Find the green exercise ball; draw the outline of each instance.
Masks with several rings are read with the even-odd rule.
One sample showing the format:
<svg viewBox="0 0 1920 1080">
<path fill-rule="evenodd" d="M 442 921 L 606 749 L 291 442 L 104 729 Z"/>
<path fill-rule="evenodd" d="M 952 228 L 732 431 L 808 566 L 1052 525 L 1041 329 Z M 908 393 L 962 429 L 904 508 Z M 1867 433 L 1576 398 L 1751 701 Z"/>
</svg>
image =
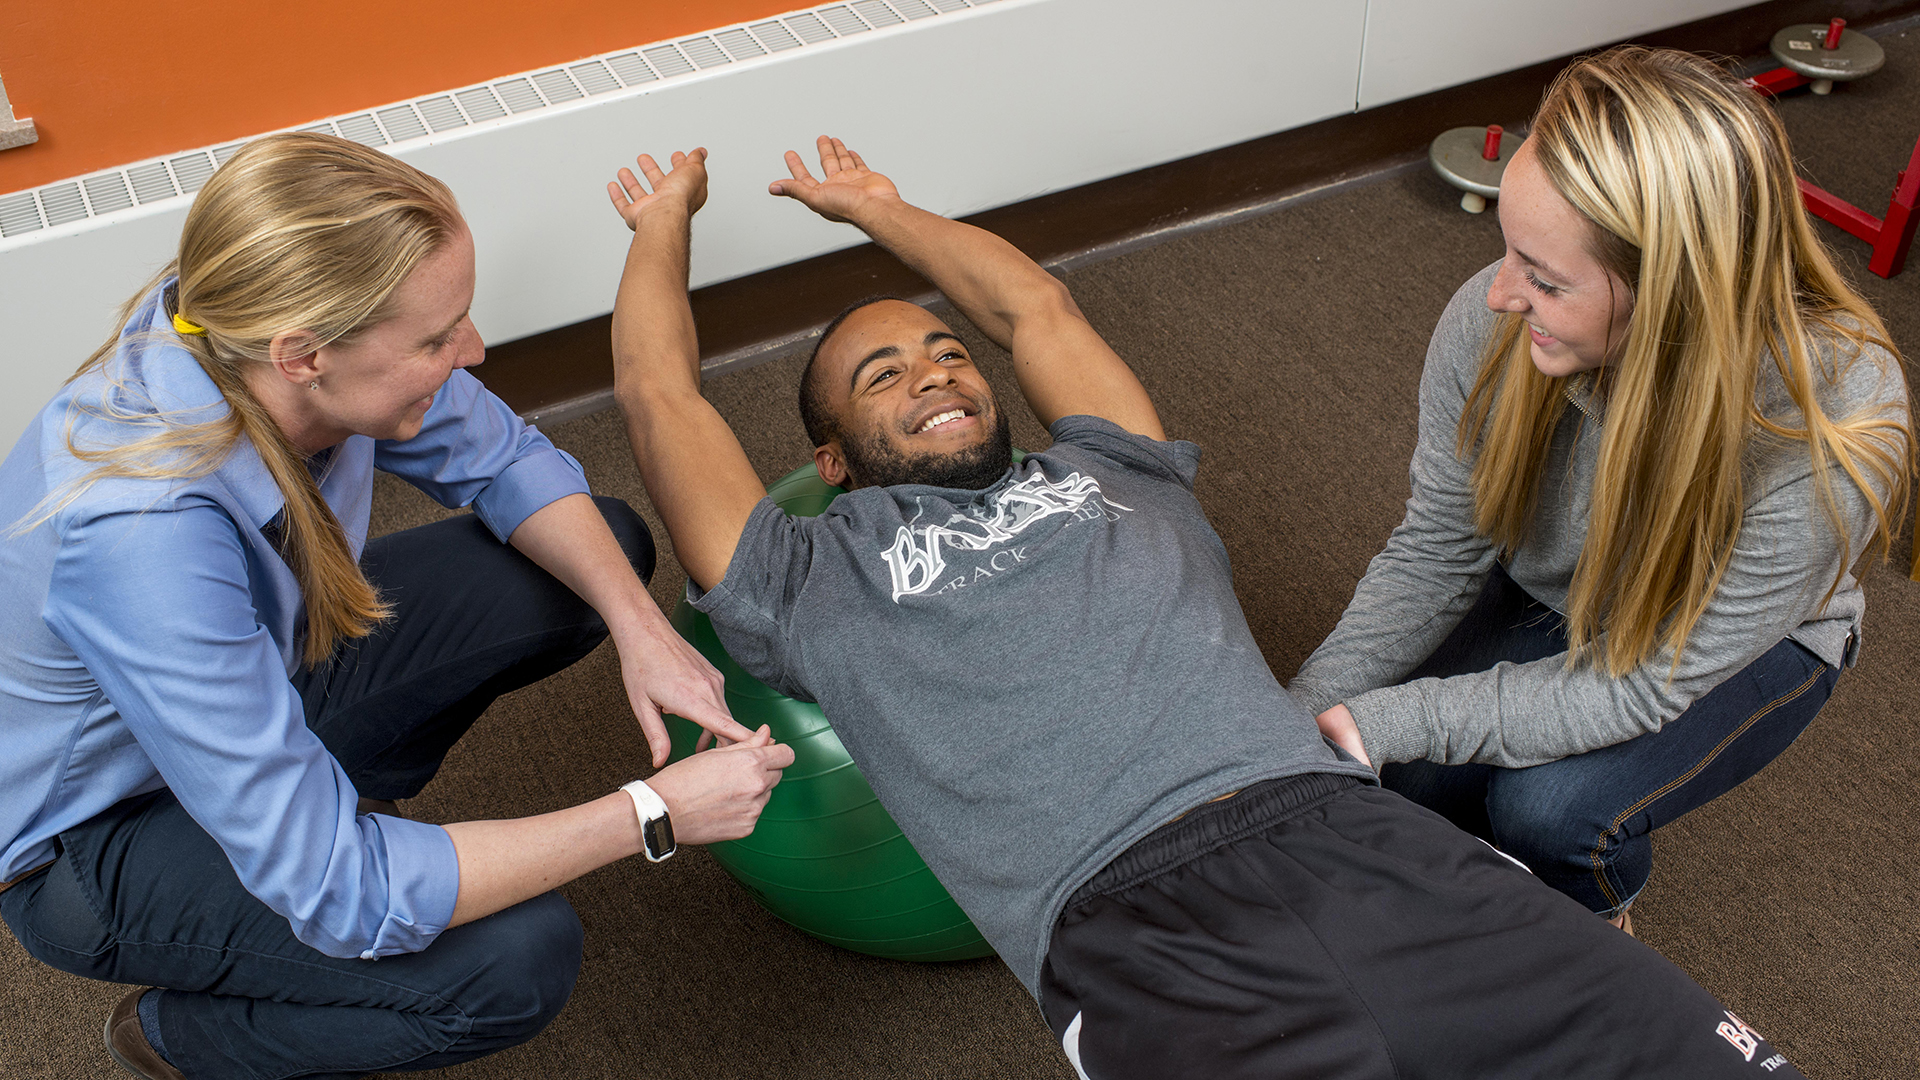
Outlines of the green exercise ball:
<svg viewBox="0 0 1920 1080">
<path fill-rule="evenodd" d="M 716 860 L 775 916 L 823 941 L 862 953 L 898 960 L 939 961 L 987 957 L 994 952 L 911 846 L 848 755 L 818 706 L 784 696 L 749 675 L 727 656 L 707 617 L 682 600 L 672 615 L 673 626 L 724 674 L 726 699 L 735 718 L 751 730 L 768 724 L 775 739 L 793 748 L 796 759 L 770 797 L 751 836 L 707 846 Z M 824 483 L 811 463 L 769 486 L 768 493 L 780 508 L 796 516 L 817 516 L 842 489 Z M 680 717 L 668 717 L 675 761 L 691 752 L 701 729 Z"/>
</svg>

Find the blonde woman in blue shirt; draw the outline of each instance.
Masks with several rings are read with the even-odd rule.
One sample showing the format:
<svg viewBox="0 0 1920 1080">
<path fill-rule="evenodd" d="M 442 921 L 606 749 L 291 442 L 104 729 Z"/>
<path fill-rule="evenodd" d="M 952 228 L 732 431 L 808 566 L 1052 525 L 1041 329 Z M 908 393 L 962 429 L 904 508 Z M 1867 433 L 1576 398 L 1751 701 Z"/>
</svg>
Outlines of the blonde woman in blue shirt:
<svg viewBox="0 0 1920 1080">
<path fill-rule="evenodd" d="M 0 713 L 8 717 L 0 757 L 0 913 L 28 953 L 66 972 L 160 988 L 130 993 L 108 1018 L 108 1052 L 146 1078 L 338 1075 L 454 1064 L 531 1038 L 565 1003 L 580 961 L 580 923 L 552 887 L 632 853 L 663 856 L 662 808 L 683 843 L 744 836 L 792 752 L 730 719 L 716 673 L 669 628 L 641 582 L 654 560 L 647 528 L 624 503 L 592 499 L 578 467 L 465 372 L 484 352 L 468 311 L 474 291 L 474 243 L 446 186 L 388 156 L 333 137 L 291 133 L 248 144 L 211 179 L 188 214 L 177 260 L 128 304 L 122 326 L 39 415 L 0 467 Z M 610 635 L 657 766 L 667 751 L 661 709 L 694 719 L 728 743 L 591 802 L 531 818 L 432 825 L 399 817 L 391 801 L 417 794 L 455 741 L 494 697 L 565 667 Z M 475 512 L 366 543 L 374 469 L 396 473 L 445 505 Z"/>
</svg>

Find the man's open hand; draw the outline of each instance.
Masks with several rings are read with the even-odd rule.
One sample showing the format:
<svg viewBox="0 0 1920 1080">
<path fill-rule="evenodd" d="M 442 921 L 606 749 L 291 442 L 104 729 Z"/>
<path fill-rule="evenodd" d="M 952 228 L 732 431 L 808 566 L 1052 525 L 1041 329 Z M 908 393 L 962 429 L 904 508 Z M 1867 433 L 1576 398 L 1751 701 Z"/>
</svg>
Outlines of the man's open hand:
<svg viewBox="0 0 1920 1080">
<path fill-rule="evenodd" d="M 791 197 L 831 221 L 848 222 L 865 206 L 874 201 L 900 201 L 898 191 L 888 178 L 869 169 L 858 153 L 850 150 L 838 139 L 822 135 L 816 140 L 822 179 L 814 179 L 798 153 L 788 150 L 784 156 L 792 178 L 772 181 L 768 189 L 771 194 Z"/>
<path fill-rule="evenodd" d="M 664 201 L 680 201 L 689 215 L 699 211 L 707 196 L 706 148 L 697 148 L 690 153 L 675 151 L 670 158 L 670 171 L 663 171 L 649 154 L 640 154 L 635 161 L 646 181 L 645 187 L 631 170 L 623 167 L 619 170 L 616 181 L 610 181 L 607 190 L 614 207 L 631 229 L 636 229 L 641 215 L 648 207 Z"/>
</svg>

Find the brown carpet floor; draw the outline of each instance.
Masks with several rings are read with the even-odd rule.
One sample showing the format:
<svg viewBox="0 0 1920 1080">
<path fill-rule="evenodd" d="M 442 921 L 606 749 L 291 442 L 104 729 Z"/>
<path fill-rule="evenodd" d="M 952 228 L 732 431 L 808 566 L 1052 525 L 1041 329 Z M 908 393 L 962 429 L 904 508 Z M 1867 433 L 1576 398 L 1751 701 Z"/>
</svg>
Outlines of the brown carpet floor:
<svg viewBox="0 0 1920 1080">
<path fill-rule="evenodd" d="M 1334 623 L 1360 574 L 1399 517 L 1414 429 L 1417 379 L 1430 327 L 1455 287 L 1501 252 L 1495 217 L 1461 213 L 1451 192 L 1421 168 L 1079 269 L 1067 277 L 1085 311 L 1147 382 L 1170 432 L 1206 447 L 1199 492 L 1234 559 L 1237 589 L 1272 668 L 1286 679 Z M 1640 935 L 1699 979 L 1816 1078 L 1913 1076 L 1920 933 L 1911 912 L 1920 884 L 1911 849 L 1920 832 L 1920 586 L 1905 580 L 1911 541 L 1900 540 L 1893 563 L 1865 570 L 1870 606 L 1863 658 L 1801 741 L 1751 783 L 1658 834 L 1655 879 L 1634 910 Z M 564 888 L 587 926 L 585 969 L 569 1008 L 540 1038 L 447 1074 L 467 1080 L 500 1078 L 1071 1077 L 1029 999 L 997 960 L 922 966 L 859 957 L 816 942 L 763 913 L 703 852 L 691 850 L 664 867 L 629 859 Z M 587 800 L 644 771 L 643 743 L 625 707 L 611 649 L 604 648 L 567 672 L 502 700 L 482 718 L 408 814 L 433 821 L 528 814 Z M 1887 69 L 1826 99 L 1798 96 L 1781 104 L 1810 177 L 1877 214 L 1920 129 L 1920 29 L 1886 36 Z M 36 964 L 0 935 L 0 1074 L 12 1077 L 117 1077 L 98 1045 L 100 1019 L 123 989 L 64 976 Z M 769 480 L 808 459 L 792 400 L 798 357 L 715 379 L 707 388 Z M 598 489 L 649 512 L 617 417 L 600 413 L 549 432 L 585 464 Z M 1892 282 L 1866 273 L 1864 245 L 1822 225 L 1846 267 L 1908 350 L 1920 349 L 1920 260 Z M 443 512 L 400 484 L 382 484 L 375 504 L 377 532 L 419 524 Z M 1008 401 L 1016 397 L 1004 358 L 965 328 Z M 675 601 L 685 579 L 666 557 L 653 584 L 663 605 Z M 1044 446 L 1044 433 L 1022 413 L 1018 444 Z"/>
</svg>

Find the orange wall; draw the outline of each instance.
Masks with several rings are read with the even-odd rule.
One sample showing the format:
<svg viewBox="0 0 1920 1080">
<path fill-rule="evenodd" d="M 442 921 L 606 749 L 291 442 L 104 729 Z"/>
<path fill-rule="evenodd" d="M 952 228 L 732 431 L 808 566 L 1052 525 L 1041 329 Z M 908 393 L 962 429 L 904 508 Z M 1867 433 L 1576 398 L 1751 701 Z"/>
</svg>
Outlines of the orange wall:
<svg viewBox="0 0 1920 1080">
<path fill-rule="evenodd" d="M 160 0 L 5 0 L 0 5 L 0 71 L 17 116 L 34 118 L 40 136 L 37 144 L 0 152 L 0 194 L 171 152 L 220 142 L 509 74 L 806 7 L 808 0 L 643 0 L 628 5 L 595 0 L 337 0 Z"/>
</svg>

